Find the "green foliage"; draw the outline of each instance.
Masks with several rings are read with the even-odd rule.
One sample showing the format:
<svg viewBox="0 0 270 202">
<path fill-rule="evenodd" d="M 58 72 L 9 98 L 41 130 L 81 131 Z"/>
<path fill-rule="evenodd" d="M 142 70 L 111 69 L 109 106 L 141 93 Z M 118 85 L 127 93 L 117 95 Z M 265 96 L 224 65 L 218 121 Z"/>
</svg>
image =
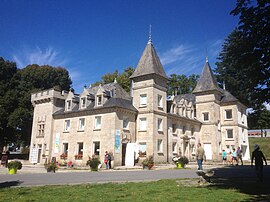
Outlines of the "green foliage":
<svg viewBox="0 0 270 202">
<path fill-rule="evenodd" d="M 236 7 L 231 13 L 235 16 L 239 16 L 239 23 L 237 28 L 228 36 L 223 45 L 223 47 L 218 59 L 216 72 L 218 73 L 218 81 L 221 82 L 225 81 L 227 89 L 243 103 L 247 106 L 255 109 L 256 110 L 261 108 L 263 102 L 270 102 L 270 90 L 269 92 L 270 84 L 270 68 L 270 37 L 269 33 L 270 27 L 270 6 L 269 2 L 257 0 L 258 1 L 241 0 L 237 0 Z"/>
<path fill-rule="evenodd" d="M 88 166 L 90 166 L 91 170 L 94 171 L 98 171 L 98 166 L 100 163 L 100 161 L 99 156 L 93 155 L 92 158 L 90 156 L 89 159 L 86 164 Z"/>
<path fill-rule="evenodd" d="M 9 169 L 13 169 L 20 170 L 22 167 L 22 163 L 19 161 L 11 161 L 7 164 L 7 168 Z"/>
<path fill-rule="evenodd" d="M 135 69 L 131 67 L 126 67 L 128 68 L 125 68 L 122 74 L 119 74 L 118 70 L 115 70 L 114 73 L 108 73 L 102 76 L 102 80 L 97 82 L 92 85 L 95 86 L 96 86 L 100 84 L 106 84 L 114 82 L 116 78 L 116 80 L 122 87 L 126 92 L 129 92 L 130 90 L 130 78 L 129 78 L 133 73 L 135 70 Z"/>
<path fill-rule="evenodd" d="M 251 156 L 255 143 L 256 144 L 260 146 L 260 150 L 262 151 L 265 156 L 266 159 L 269 160 L 270 160 L 270 138 L 262 137 L 264 138 L 249 138 L 250 155 Z"/>
<path fill-rule="evenodd" d="M 168 85 L 167 94 L 169 95 L 178 94 L 182 94 L 191 93 L 192 91 L 195 87 L 199 77 L 199 75 L 197 75 L 193 74 L 188 77 L 184 75 L 181 75 L 171 74 L 169 78 Z"/>
<path fill-rule="evenodd" d="M 44 166 L 48 173 L 49 172 L 55 172 L 58 168 L 57 164 L 54 162 L 49 162 L 48 164 L 44 164 Z"/>
<path fill-rule="evenodd" d="M 261 129 L 270 128 L 270 111 L 266 110 L 268 109 L 262 108 L 264 109 L 254 111 L 253 113 L 249 114 L 248 115 L 248 123 L 249 129 Z"/>
<path fill-rule="evenodd" d="M 188 158 L 185 156 L 175 156 L 177 157 L 173 157 L 172 161 L 173 159 L 174 162 L 176 165 L 178 163 L 184 165 L 188 164 L 189 162 Z"/>
<path fill-rule="evenodd" d="M 22 69 L 17 69 L 16 64 L 12 62 L 6 61 L 0 57 L 0 147 L 11 142 L 23 141 L 26 145 L 30 143 L 33 110 L 31 102 L 31 93 L 37 91 L 55 87 L 56 86 L 63 90 L 69 90 L 71 82 L 68 71 L 60 67 L 55 68 L 47 65 L 43 66 L 35 65 L 29 65 Z"/>
</svg>

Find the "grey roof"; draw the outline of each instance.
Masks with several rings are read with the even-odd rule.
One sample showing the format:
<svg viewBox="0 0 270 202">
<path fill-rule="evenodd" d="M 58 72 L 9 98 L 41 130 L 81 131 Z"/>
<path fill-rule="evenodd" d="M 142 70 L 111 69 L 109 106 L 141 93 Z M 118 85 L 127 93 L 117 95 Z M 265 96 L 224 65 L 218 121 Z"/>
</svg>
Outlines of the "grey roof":
<svg viewBox="0 0 270 202">
<path fill-rule="evenodd" d="M 223 90 L 223 94 L 221 98 L 221 103 L 234 102 L 238 102 L 240 101 L 229 92 L 227 90 Z"/>
<path fill-rule="evenodd" d="M 138 112 L 137 111 L 137 110 L 132 104 L 132 100 L 129 94 L 117 83 L 108 83 L 110 84 L 105 84 L 100 86 L 96 86 L 88 88 L 87 90 L 89 93 L 90 98 L 92 101 L 88 107 L 84 109 L 79 109 L 79 105 L 78 104 L 71 110 L 73 111 L 65 111 L 64 108 L 54 113 L 54 115 L 68 114 L 71 113 L 82 111 L 90 111 L 96 109 L 109 108 L 118 107 L 134 111 Z M 100 88 L 101 88 L 104 94 L 104 95 L 108 97 L 108 100 L 102 105 L 103 106 L 95 107 L 95 101 L 94 99 L 99 89 Z"/>
<path fill-rule="evenodd" d="M 168 78 L 161 63 L 159 58 L 152 43 L 150 42 L 149 41 L 143 53 L 135 70 L 133 74 L 132 74 L 130 78 L 138 77 L 141 76 L 145 75 L 154 74 L 158 75 L 164 78 L 168 79 Z"/>
<path fill-rule="evenodd" d="M 195 95 L 190 93 L 188 94 L 181 94 L 174 97 L 174 99 L 177 103 L 181 101 L 182 98 L 185 100 L 191 101 L 194 105 L 195 103 Z"/>
<path fill-rule="evenodd" d="M 207 91 L 211 91 L 215 90 L 221 92 L 222 92 L 222 89 L 219 87 L 213 74 L 209 64 L 207 60 L 206 62 L 201 75 L 194 90 L 193 89 L 193 93 L 198 93 Z"/>
</svg>

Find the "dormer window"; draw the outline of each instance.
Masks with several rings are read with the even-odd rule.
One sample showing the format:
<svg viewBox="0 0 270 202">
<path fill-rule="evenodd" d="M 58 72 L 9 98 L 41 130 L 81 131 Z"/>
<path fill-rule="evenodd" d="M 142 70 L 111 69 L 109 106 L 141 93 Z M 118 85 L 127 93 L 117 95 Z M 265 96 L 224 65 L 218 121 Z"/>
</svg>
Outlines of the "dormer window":
<svg viewBox="0 0 270 202">
<path fill-rule="evenodd" d="M 69 111 L 71 110 L 71 100 L 67 100 L 66 103 L 66 110 Z"/>
<path fill-rule="evenodd" d="M 102 104 L 102 95 L 97 95 L 97 106 L 101 106 Z"/>
<path fill-rule="evenodd" d="M 82 110 L 84 108 L 86 108 L 86 98 L 84 97 L 85 98 L 81 98 L 81 106 Z"/>
</svg>

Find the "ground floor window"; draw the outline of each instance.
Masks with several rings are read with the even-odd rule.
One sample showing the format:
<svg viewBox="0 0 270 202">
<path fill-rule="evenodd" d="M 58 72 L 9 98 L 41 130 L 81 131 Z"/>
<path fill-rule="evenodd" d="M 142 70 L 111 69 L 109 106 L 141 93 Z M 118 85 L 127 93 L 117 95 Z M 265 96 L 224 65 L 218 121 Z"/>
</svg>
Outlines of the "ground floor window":
<svg viewBox="0 0 270 202">
<path fill-rule="evenodd" d="M 76 161 L 77 160 L 81 160 L 83 156 L 83 142 L 78 142 L 77 145 L 77 154 L 75 156 Z"/>
<path fill-rule="evenodd" d="M 146 143 L 145 142 L 141 142 L 140 144 L 139 142 L 139 157 L 145 157 L 146 155 Z"/>
<path fill-rule="evenodd" d="M 93 154 L 98 155 L 99 157 L 100 153 L 100 142 L 93 142 Z"/>
</svg>

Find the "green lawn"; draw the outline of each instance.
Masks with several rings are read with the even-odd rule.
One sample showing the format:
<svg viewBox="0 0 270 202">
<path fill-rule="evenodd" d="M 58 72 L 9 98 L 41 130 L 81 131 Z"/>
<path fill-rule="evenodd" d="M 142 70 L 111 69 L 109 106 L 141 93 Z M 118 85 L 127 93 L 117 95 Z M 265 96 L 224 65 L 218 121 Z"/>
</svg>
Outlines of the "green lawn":
<svg viewBox="0 0 270 202">
<path fill-rule="evenodd" d="M 198 185 L 197 180 L 186 180 L 162 180 L 154 182 L 126 183 L 89 184 L 80 185 L 58 186 L 50 186 L 22 188 L 4 188 L 0 189 L 0 201 L 13 201 L 11 202 L 20 201 L 49 201 L 53 202 L 58 201 L 64 202 L 93 201 L 131 201 L 129 202 L 138 201 L 216 201 L 249 201 L 254 200 L 254 196 L 250 195 L 246 193 L 242 193 L 234 187 L 226 187 Z"/>
<path fill-rule="evenodd" d="M 251 154 L 254 148 L 254 144 L 258 144 L 260 146 L 261 150 L 264 154 L 267 159 L 270 160 L 270 138 L 249 138 L 250 152 L 250 157 L 251 155 Z"/>
</svg>

